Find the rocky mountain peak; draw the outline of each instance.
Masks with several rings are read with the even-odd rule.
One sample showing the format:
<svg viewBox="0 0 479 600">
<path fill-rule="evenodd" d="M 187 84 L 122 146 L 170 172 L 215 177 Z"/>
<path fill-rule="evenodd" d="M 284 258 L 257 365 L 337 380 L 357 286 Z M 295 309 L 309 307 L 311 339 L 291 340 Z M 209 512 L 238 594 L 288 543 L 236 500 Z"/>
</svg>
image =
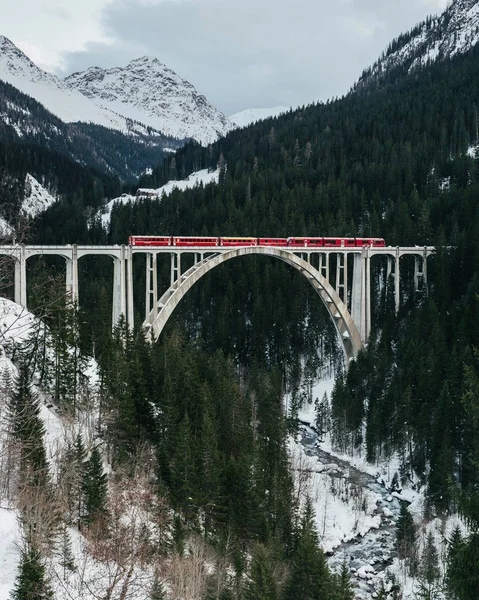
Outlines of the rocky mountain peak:
<svg viewBox="0 0 479 600">
<path fill-rule="evenodd" d="M 91 67 L 85 71 L 68 76 L 64 81 L 68 86 L 80 92 L 101 107 L 121 114 L 132 119 L 152 126 L 166 134 L 179 138 L 193 137 L 202 143 L 210 143 L 226 133 L 235 126 L 217 109 L 208 102 L 205 97 L 196 90 L 194 86 L 165 65 L 157 57 L 143 56 L 130 61 L 126 66 L 106 69 Z"/>
</svg>

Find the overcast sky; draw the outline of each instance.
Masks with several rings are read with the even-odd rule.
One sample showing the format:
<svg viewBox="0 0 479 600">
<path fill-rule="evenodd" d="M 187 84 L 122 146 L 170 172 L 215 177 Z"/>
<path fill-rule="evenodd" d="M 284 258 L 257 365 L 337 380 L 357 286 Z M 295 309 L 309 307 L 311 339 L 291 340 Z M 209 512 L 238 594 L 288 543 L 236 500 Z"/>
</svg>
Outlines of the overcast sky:
<svg viewBox="0 0 479 600">
<path fill-rule="evenodd" d="M 394 37 L 430 15 L 442 12 L 449 0 L 45 0 L 14 0 L 3 6 L 0 33 L 8 37 L 42 68 L 63 75 L 92 66 L 108 67 L 127 64 L 131 59 L 147 54 L 156 57 L 190 82 L 227 116 L 244 109 L 278 106 L 295 106 L 342 95 L 358 78 L 363 68 L 371 64 Z"/>
</svg>

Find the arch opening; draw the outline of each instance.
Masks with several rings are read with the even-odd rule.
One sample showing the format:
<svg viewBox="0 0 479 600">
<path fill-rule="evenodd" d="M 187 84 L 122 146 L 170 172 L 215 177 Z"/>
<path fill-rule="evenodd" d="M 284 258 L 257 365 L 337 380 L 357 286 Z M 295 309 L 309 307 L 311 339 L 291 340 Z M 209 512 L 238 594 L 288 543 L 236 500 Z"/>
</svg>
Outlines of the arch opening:
<svg viewBox="0 0 479 600">
<path fill-rule="evenodd" d="M 219 265 L 234 258 L 251 255 L 264 255 L 281 260 L 295 269 L 303 275 L 317 293 L 325 306 L 336 328 L 344 354 L 346 368 L 350 360 L 354 359 L 362 347 L 360 335 L 346 306 L 329 282 L 308 262 L 292 253 L 279 248 L 263 247 L 243 247 L 221 254 L 213 254 L 207 257 L 202 261 L 190 267 L 163 295 L 148 316 L 144 323 L 145 328 L 151 329 L 155 340 L 159 337 L 168 320 L 180 301 L 192 287 L 198 281 L 207 273 Z"/>
</svg>

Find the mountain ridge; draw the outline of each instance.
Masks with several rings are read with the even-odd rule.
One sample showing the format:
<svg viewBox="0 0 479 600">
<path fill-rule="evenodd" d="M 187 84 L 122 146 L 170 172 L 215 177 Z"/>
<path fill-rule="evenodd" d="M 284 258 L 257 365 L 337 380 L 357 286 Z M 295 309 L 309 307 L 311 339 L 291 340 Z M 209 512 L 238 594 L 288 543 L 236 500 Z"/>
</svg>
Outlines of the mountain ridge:
<svg viewBox="0 0 479 600">
<path fill-rule="evenodd" d="M 366 87 L 371 84 L 378 83 L 386 78 L 395 78 L 395 73 L 399 75 L 437 60 L 443 60 L 468 51 L 479 41 L 479 0 L 453 0 L 439 16 L 430 17 L 417 25 L 408 32 L 401 35 L 394 39 L 387 48 L 371 67 L 365 69 L 354 88 Z"/>
<path fill-rule="evenodd" d="M 65 123 L 83 122 L 98 125 L 119 131 L 124 134 L 149 135 L 152 129 L 164 135 L 180 139 L 194 139 L 206 145 L 224 135 L 235 126 L 188 82 L 164 65 L 156 57 L 141 57 L 133 60 L 125 67 L 115 67 L 111 70 L 93 66 L 83 72 L 77 72 L 63 79 L 42 70 L 8 38 L 2 35 L 0 39 L 0 79 L 8 83 L 39 102 L 50 112 Z"/>
</svg>

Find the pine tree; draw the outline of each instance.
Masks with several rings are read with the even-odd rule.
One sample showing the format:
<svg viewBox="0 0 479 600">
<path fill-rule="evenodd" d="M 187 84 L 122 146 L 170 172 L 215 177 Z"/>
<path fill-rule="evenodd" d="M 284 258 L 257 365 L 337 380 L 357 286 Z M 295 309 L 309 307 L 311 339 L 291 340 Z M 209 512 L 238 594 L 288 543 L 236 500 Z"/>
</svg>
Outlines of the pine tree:
<svg viewBox="0 0 479 600">
<path fill-rule="evenodd" d="M 280 594 L 273 569 L 271 558 L 265 546 L 261 544 L 257 544 L 254 549 L 252 559 L 250 573 L 250 579 L 246 586 L 244 593 L 245 600 L 280 600 Z"/>
<path fill-rule="evenodd" d="M 60 546 L 60 564 L 63 568 L 63 578 L 66 579 L 66 572 L 68 571 L 72 572 L 76 570 L 75 560 L 74 559 L 72 545 L 68 530 L 66 526 L 64 526 L 61 533 Z"/>
<path fill-rule="evenodd" d="M 43 439 L 45 429 L 40 416 L 40 407 L 38 398 L 32 391 L 27 364 L 23 361 L 19 367 L 19 371 L 14 383 L 15 387 L 9 403 L 10 431 L 16 442 L 20 445 L 21 461 L 21 471 L 23 475 L 28 475 L 31 484 L 45 484 L 48 480 L 48 466 Z"/>
<path fill-rule="evenodd" d="M 396 525 L 396 550 L 400 559 L 409 559 L 411 569 L 414 570 L 414 567 L 416 559 L 416 537 L 417 539 L 416 529 L 413 518 L 408 509 L 406 503 L 402 502 L 400 512 Z"/>
<path fill-rule="evenodd" d="M 457 581 L 461 579 L 462 575 L 462 566 L 460 563 L 461 552 L 464 546 L 465 541 L 462 535 L 460 527 L 456 526 L 452 532 L 451 536 L 448 542 L 446 579 L 446 587 L 452 594 Z"/>
<path fill-rule="evenodd" d="M 418 569 L 419 581 L 418 597 L 424 600 L 436 600 L 439 596 L 441 591 L 438 582 L 440 575 L 438 552 L 431 532 L 429 532 L 423 552 L 421 556 L 420 564 Z"/>
<path fill-rule="evenodd" d="M 53 593 L 46 579 L 45 568 L 39 551 L 34 548 L 27 548 L 22 551 L 20 560 L 19 571 L 13 591 L 11 596 L 12 600 L 49 600 L 53 598 Z"/>
<path fill-rule="evenodd" d="M 59 479 L 63 493 L 66 497 L 68 505 L 68 513 L 66 516 L 69 523 L 78 523 L 82 514 L 83 494 L 84 463 L 86 459 L 86 454 L 82 438 L 79 432 L 73 443 L 68 443 L 60 462 L 59 475 Z"/>
<path fill-rule="evenodd" d="M 353 587 L 351 582 L 350 573 L 346 562 L 342 562 L 340 573 L 334 577 L 334 589 L 332 597 L 335 600 L 353 600 L 355 596 Z"/>
<path fill-rule="evenodd" d="M 318 398 L 316 398 L 315 403 L 315 425 L 319 435 L 322 435 L 329 432 L 330 426 L 330 410 L 328 398 L 326 392 L 325 392 L 320 402 Z"/>
<path fill-rule="evenodd" d="M 303 510 L 300 527 L 298 544 L 293 556 L 291 571 L 291 576 L 286 595 L 286 600 L 296 600 L 300 598 L 307 600 L 321 600 L 328 595 L 330 584 L 330 577 L 323 551 L 319 547 L 317 534 L 314 523 L 314 510 L 308 497 Z"/>
<path fill-rule="evenodd" d="M 172 493 L 179 506 L 181 506 L 186 513 L 191 516 L 196 513 L 196 473 L 194 459 L 193 443 L 190 419 L 188 413 L 186 413 L 179 427 L 176 451 L 172 471 Z"/>
<path fill-rule="evenodd" d="M 85 464 L 85 470 L 83 480 L 83 488 L 84 502 L 83 519 L 89 525 L 99 517 L 107 513 L 106 503 L 108 490 L 107 477 L 103 470 L 102 462 L 99 450 L 96 446 L 92 452 L 90 458 Z"/>
</svg>

